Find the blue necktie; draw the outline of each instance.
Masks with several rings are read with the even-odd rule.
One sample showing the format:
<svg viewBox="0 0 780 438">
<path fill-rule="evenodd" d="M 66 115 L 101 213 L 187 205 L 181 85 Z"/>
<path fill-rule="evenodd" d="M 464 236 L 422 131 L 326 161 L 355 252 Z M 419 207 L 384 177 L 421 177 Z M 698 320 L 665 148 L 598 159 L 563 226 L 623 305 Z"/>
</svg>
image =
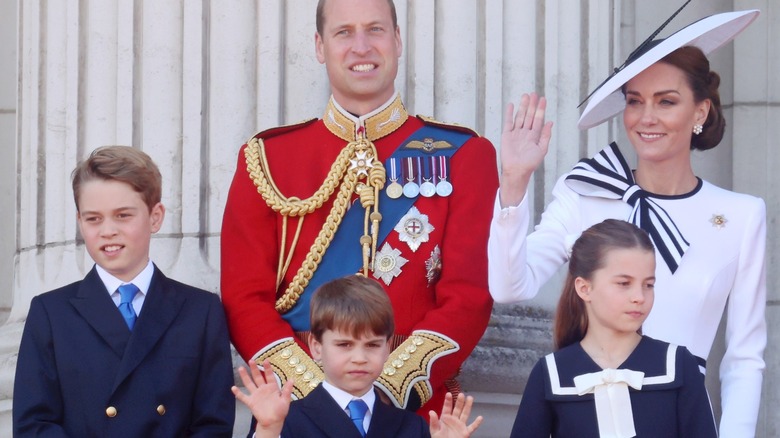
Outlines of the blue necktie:
<svg viewBox="0 0 780 438">
<path fill-rule="evenodd" d="M 121 285 L 118 289 L 121 296 L 121 301 L 118 307 L 119 311 L 125 320 L 128 327 L 132 332 L 137 316 L 132 305 L 133 298 L 140 291 L 134 284 L 130 283 L 130 284 Z"/>
<path fill-rule="evenodd" d="M 365 437 L 366 433 L 363 426 L 363 423 L 366 411 L 368 410 L 368 406 L 362 399 L 356 399 L 349 402 L 347 408 L 350 414 L 350 418 L 357 428 L 361 435 L 361 436 Z"/>
</svg>

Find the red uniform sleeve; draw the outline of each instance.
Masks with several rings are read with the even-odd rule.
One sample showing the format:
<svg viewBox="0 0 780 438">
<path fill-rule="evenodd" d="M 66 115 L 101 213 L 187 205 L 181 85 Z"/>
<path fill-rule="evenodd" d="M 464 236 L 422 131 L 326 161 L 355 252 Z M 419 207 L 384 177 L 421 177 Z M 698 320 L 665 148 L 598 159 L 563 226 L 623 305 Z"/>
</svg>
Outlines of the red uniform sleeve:
<svg viewBox="0 0 780 438">
<path fill-rule="evenodd" d="M 221 236 L 221 291 L 232 342 L 242 357 L 248 361 L 262 349 L 276 341 L 294 336 L 289 324 L 283 320 L 274 307 L 276 299 L 276 268 L 278 261 L 277 216 L 266 204 L 249 176 L 244 152 L 245 144 L 238 155 L 237 169 L 230 188 L 224 213 Z"/>
</svg>

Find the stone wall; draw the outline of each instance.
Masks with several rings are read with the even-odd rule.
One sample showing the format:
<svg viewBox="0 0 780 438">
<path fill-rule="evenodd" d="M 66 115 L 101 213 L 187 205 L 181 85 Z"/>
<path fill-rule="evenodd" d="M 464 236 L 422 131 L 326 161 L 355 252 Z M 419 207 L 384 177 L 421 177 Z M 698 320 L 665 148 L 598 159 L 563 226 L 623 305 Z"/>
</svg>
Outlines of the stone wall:
<svg viewBox="0 0 780 438">
<path fill-rule="evenodd" d="M 0 436 L 9 435 L 13 369 L 24 319 L 32 296 L 82 277 L 92 264 L 78 239 L 69 184 L 69 171 L 95 147 L 105 144 L 132 144 L 148 152 L 163 169 L 164 195 L 168 213 L 163 229 L 153 240 L 153 259 L 171 276 L 217 292 L 219 283 L 219 236 L 222 211 L 239 147 L 255 131 L 320 115 L 329 92 L 324 68 L 314 60 L 314 0 L 239 0 L 231 2 L 77 2 L 0 0 L 0 179 L 0 340 Z M 575 128 L 579 102 L 643 39 L 678 6 L 678 2 L 646 2 L 635 0 L 410 1 L 396 0 L 405 49 L 396 86 L 412 112 L 472 126 L 498 146 L 504 106 L 528 90 L 546 94 L 555 128 L 550 153 L 534 179 L 531 194 L 536 218 L 550 199 L 551 184 L 579 158 L 600 149 L 610 138 L 625 142 L 619 120 L 582 133 Z M 762 17 L 735 42 L 714 55 L 711 62 L 723 77 L 722 92 L 730 123 L 726 138 L 716 150 L 694 156 L 696 172 L 718 185 L 764 197 L 768 208 L 769 321 L 770 333 L 762 415 L 757 436 L 780 436 L 780 416 L 768 409 L 780 399 L 780 346 L 776 260 L 779 255 L 780 224 L 772 220 L 780 211 L 777 165 L 780 57 L 772 43 L 780 37 L 780 6 L 770 0 L 715 0 L 692 3 L 670 26 L 670 30 L 708 14 L 738 9 L 761 8 Z M 537 299 L 520 305 L 497 305 L 483 341 L 463 367 L 463 388 L 479 397 L 479 412 L 490 417 L 479 436 L 505 436 L 511 425 L 525 378 L 536 359 L 551 350 L 550 323 L 559 283 L 553 281 Z M 717 378 L 710 366 L 709 387 L 717 395 Z"/>
</svg>

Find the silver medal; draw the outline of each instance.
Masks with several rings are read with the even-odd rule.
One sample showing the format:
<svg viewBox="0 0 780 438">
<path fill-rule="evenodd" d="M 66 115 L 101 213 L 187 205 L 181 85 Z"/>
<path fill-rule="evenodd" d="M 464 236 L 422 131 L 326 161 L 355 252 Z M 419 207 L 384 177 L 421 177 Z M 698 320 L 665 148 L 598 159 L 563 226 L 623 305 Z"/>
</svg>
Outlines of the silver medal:
<svg viewBox="0 0 780 438">
<path fill-rule="evenodd" d="M 440 196 L 445 197 L 450 196 L 453 190 L 452 184 L 446 180 L 441 180 L 436 186 L 436 193 Z"/>
<path fill-rule="evenodd" d="M 419 189 L 420 195 L 424 196 L 425 197 L 431 197 L 437 193 L 437 191 L 436 187 L 433 183 L 429 181 L 424 181 L 421 185 Z"/>
<path fill-rule="evenodd" d="M 412 182 L 407 182 L 403 187 L 403 195 L 407 197 L 408 198 L 414 198 L 418 196 L 420 191 L 419 187 L 416 183 Z"/>
</svg>

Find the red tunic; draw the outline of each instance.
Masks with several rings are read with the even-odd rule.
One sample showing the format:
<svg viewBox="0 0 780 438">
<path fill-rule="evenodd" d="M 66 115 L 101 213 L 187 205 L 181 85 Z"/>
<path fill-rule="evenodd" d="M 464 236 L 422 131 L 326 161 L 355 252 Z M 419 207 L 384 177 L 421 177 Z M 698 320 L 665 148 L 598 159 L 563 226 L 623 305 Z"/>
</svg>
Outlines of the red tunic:
<svg viewBox="0 0 780 438">
<path fill-rule="evenodd" d="M 444 382 L 457 374 L 460 366 L 479 341 L 488 323 L 492 305 L 487 282 L 487 242 L 494 198 L 498 184 L 495 149 L 487 139 L 475 135 L 465 143 L 451 159 L 450 177 L 454 192 L 448 197 L 419 198 L 414 205 L 434 228 L 429 237 L 415 252 L 392 231 L 386 241 L 408 261 L 388 286 L 383 283 L 393 305 L 397 334 L 407 336 L 417 329 L 443 334 L 458 343 L 460 350 L 435 360 L 431 368 L 430 381 L 434 397 L 419 411 L 427 413 L 427 409 L 440 410 L 445 391 Z M 335 193 L 322 208 L 306 216 L 295 253 L 279 292 L 275 287 L 282 229 L 282 217 L 267 206 L 248 173 L 244 151 L 246 143 L 238 155 L 237 169 L 231 185 L 224 215 L 221 239 L 221 289 L 232 341 L 243 358 L 248 361 L 270 344 L 295 335 L 289 325 L 275 310 L 275 302 L 297 271 L 329 213 Z M 282 194 L 306 199 L 319 188 L 346 141 L 331 133 L 321 119 L 289 129 L 279 129 L 262 135 L 271 176 Z M 379 158 L 383 163 L 403 141 L 424 124 L 418 117 L 410 118 L 392 133 L 374 141 Z M 430 286 L 426 275 L 426 263 L 437 244 L 441 251 L 442 268 L 438 281 Z M 289 218 L 286 249 L 292 240 L 298 219 Z M 308 346 L 297 338 L 300 346 L 308 353 Z M 354 250 L 361 251 L 357 241 Z"/>
</svg>

